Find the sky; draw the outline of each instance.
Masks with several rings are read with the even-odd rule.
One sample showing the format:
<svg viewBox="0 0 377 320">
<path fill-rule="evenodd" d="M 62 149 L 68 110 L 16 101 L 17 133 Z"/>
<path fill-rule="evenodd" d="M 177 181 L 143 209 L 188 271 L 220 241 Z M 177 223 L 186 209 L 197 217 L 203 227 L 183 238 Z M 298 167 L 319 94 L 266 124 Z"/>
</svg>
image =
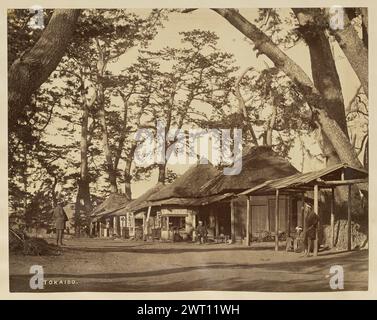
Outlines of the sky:
<svg viewBox="0 0 377 320">
<path fill-rule="evenodd" d="M 157 49 L 167 46 L 179 46 L 180 42 L 179 32 L 194 29 L 200 29 L 213 31 L 217 33 L 220 38 L 218 44 L 219 48 L 231 53 L 234 55 L 236 62 L 240 67 L 240 72 L 251 66 L 258 70 L 262 70 L 266 67 L 266 63 L 270 66 L 272 65 L 271 61 L 264 55 L 257 57 L 249 42 L 245 41 L 244 36 L 223 18 L 213 11 L 208 9 L 199 9 L 188 14 L 181 14 L 177 13 L 170 16 L 169 21 L 164 24 L 165 28 L 161 30 L 151 45 L 151 49 Z M 334 44 L 334 53 L 338 71 L 342 86 L 345 103 L 348 104 L 355 94 L 360 85 L 354 72 L 338 46 Z M 292 58 L 311 78 L 311 73 L 310 58 L 308 50 L 305 44 L 301 42 L 294 47 L 285 51 L 291 59 Z M 157 173 L 154 173 L 149 181 L 135 182 L 132 186 L 132 194 L 136 197 L 142 194 L 148 188 L 153 186 L 157 180 Z M 299 169 L 301 168 L 302 155 L 300 147 L 297 143 L 290 153 L 291 161 L 294 166 Z M 304 171 L 319 169 L 323 164 L 315 160 L 305 159 Z M 257 10 L 253 9 L 241 9 L 240 11 L 248 20 L 253 21 L 257 16 Z M 138 51 L 134 50 L 120 59 L 119 64 L 127 63 L 135 57 Z M 307 144 L 314 154 L 320 153 L 318 143 L 308 140 Z M 187 166 L 175 167 L 174 168 L 179 174 L 188 169 Z"/>
<path fill-rule="evenodd" d="M 272 62 L 265 56 L 261 55 L 257 57 L 250 43 L 246 41 L 244 36 L 221 16 L 209 9 L 199 9 L 188 14 L 174 13 L 170 14 L 169 20 L 164 23 L 164 28 L 160 30 L 157 36 L 151 43 L 149 48 L 151 51 L 160 49 L 166 46 L 173 47 L 177 47 L 181 46 L 181 37 L 178 32 L 196 29 L 208 30 L 216 32 L 219 37 L 218 47 L 223 50 L 233 54 L 237 65 L 240 67 L 240 73 L 248 67 L 252 66 L 257 70 L 262 70 L 268 66 L 273 66 Z M 356 93 L 360 84 L 353 70 L 337 44 L 333 42 L 332 46 L 336 64 L 342 87 L 346 107 Z M 309 53 L 305 44 L 301 41 L 288 50 L 281 47 L 289 57 L 293 59 L 308 75 L 311 79 L 311 70 Z M 109 66 L 110 71 L 118 72 L 134 62 L 138 54 L 138 50 L 135 48 L 130 50 L 117 61 Z M 133 197 L 138 197 L 157 182 L 157 171 L 152 174 L 149 181 L 132 182 L 132 191 Z M 295 167 L 301 170 L 302 153 L 298 143 L 292 149 L 289 155 L 292 163 Z M 324 164 L 314 159 L 305 159 L 303 171 L 307 171 L 320 169 Z M 253 22 L 258 15 L 257 9 L 240 9 L 240 13 L 245 16 L 248 20 Z M 307 148 L 311 149 L 312 153 L 317 154 L 321 151 L 314 139 L 306 139 Z M 188 167 L 188 165 L 176 165 L 172 168 L 177 174 L 182 174 Z M 134 12 L 141 15 L 147 14 L 148 10 L 142 9 L 138 9 Z M 287 17 L 289 16 L 289 9 L 282 9 L 281 14 Z"/>
</svg>

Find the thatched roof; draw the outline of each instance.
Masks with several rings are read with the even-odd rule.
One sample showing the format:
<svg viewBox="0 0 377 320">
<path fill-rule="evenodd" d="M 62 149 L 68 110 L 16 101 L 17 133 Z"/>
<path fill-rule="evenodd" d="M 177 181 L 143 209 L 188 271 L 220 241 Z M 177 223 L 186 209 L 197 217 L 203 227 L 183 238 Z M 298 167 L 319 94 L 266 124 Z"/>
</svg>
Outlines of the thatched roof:
<svg viewBox="0 0 377 320">
<path fill-rule="evenodd" d="M 209 164 L 197 164 L 189 168 L 183 175 L 178 178 L 171 184 L 167 185 L 158 192 L 152 195 L 149 199 L 150 201 L 154 201 L 172 198 L 194 198 L 202 196 L 198 192 L 201 186 L 219 174 L 219 172 L 212 164 L 208 163 Z"/>
<path fill-rule="evenodd" d="M 314 185 L 319 185 L 319 187 L 328 187 L 325 182 L 332 181 L 338 181 L 338 185 L 342 185 L 344 181 L 340 181 L 344 179 L 350 181 L 354 179 L 358 179 L 365 182 L 369 174 L 364 170 L 359 168 L 355 168 L 345 163 L 341 163 L 322 168 L 324 169 L 303 173 L 299 173 L 289 176 L 272 180 L 265 181 L 265 182 L 243 192 L 240 194 L 246 195 L 250 195 L 275 193 L 278 190 L 287 190 L 306 191 L 313 190 Z M 336 186 L 334 183 L 332 186 Z"/>
<path fill-rule="evenodd" d="M 280 156 L 269 147 L 253 147 L 242 159 L 242 169 L 239 175 L 225 175 L 221 172 L 215 177 L 206 183 L 198 192 L 200 194 L 207 195 L 220 194 L 229 192 L 233 192 L 237 193 L 249 189 L 266 181 L 280 178 L 292 175 L 298 173 L 298 170 L 292 166 L 288 160 Z"/>
<path fill-rule="evenodd" d="M 111 193 L 108 198 L 99 205 L 93 209 L 91 216 L 102 216 L 111 213 L 115 210 L 126 205 L 130 202 L 128 198 L 124 195 L 116 193 Z"/>
<path fill-rule="evenodd" d="M 160 183 L 159 183 L 147 191 L 139 197 L 128 204 L 126 209 L 131 212 L 137 211 L 146 207 L 148 207 L 148 204 L 151 197 L 157 193 L 166 186 Z"/>
</svg>

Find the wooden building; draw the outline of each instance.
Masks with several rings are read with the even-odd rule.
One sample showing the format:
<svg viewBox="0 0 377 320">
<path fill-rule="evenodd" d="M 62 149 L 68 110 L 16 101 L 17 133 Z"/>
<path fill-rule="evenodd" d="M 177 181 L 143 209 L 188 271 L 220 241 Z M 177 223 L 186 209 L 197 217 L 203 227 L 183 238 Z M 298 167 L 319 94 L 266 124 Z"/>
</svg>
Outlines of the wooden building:
<svg viewBox="0 0 377 320">
<path fill-rule="evenodd" d="M 304 198 L 310 193 L 314 195 L 314 210 L 319 214 L 319 189 L 333 189 L 339 185 L 366 184 L 367 172 L 361 169 L 352 168 L 344 164 L 335 165 L 321 170 L 307 173 L 300 173 L 285 159 L 279 156 L 268 147 L 257 147 L 252 149 L 242 158 L 242 169 L 239 175 L 227 176 L 210 164 L 198 164 L 193 166 L 171 184 L 167 185 L 158 184 L 133 201 L 122 199 L 115 199 L 115 195 L 109 197 L 100 207 L 96 208 L 94 221 L 110 221 L 112 230 L 123 237 L 146 238 L 166 240 L 192 240 L 198 221 L 202 220 L 207 227 L 210 238 L 216 240 L 220 237 L 236 242 L 251 245 L 253 238 L 269 237 L 275 241 L 275 248 L 278 249 L 279 234 L 289 236 L 298 225 L 304 228 Z M 104 235 L 102 224 L 96 224 L 97 234 Z M 331 219 L 333 225 L 334 219 L 332 212 Z M 333 211 L 334 204 L 332 200 L 331 207 Z"/>
<path fill-rule="evenodd" d="M 139 239 L 143 238 L 144 230 L 144 226 L 146 223 L 146 218 L 148 214 L 149 205 L 148 204 L 149 198 L 163 188 L 165 186 L 162 184 L 158 184 L 148 190 L 136 199 L 135 199 L 124 205 L 119 207 L 110 214 L 113 220 L 119 219 L 121 228 L 122 237 Z M 153 209 L 152 216 L 150 211 L 149 213 L 150 217 L 149 223 L 153 225 L 153 229 L 158 229 L 159 224 L 155 217 L 155 209 L 151 207 L 151 211 Z"/>
<path fill-rule="evenodd" d="M 255 210 L 253 206 L 256 197 L 273 197 L 275 202 L 275 212 L 274 216 L 275 224 L 275 235 L 280 231 L 281 209 L 281 197 L 287 197 L 301 195 L 302 203 L 306 192 L 313 192 L 313 205 L 314 213 L 318 215 L 320 219 L 319 225 L 321 226 L 320 199 L 320 190 L 331 190 L 331 217 L 330 221 L 331 239 L 331 246 L 334 246 L 335 198 L 335 188 L 342 186 L 348 186 L 347 230 L 347 249 L 352 250 L 352 236 L 351 232 L 352 216 L 351 208 L 352 204 L 352 185 L 364 184 L 368 184 L 368 172 L 361 168 L 354 168 L 345 163 L 326 167 L 321 170 L 305 173 L 299 173 L 283 178 L 266 181 L 263 183 L 241 193 L 240 196 L 246 197 L 246 225 L 247 244 L 250 245 L 250 241 L 252 234 Z M 291 213 L 293 211 L 288 211 L 288 216 L 285 217 L 286 224 L 285 229 L 289 235 L 290 226 L 294 223 Z M 316 239 L 314 245 L 314 254 L 317 255 L 320 244 L 319 239 L 320 228 L 317 228 Z M 279 250 L 279 244 L 278 237 L 275 237 L 275 250 Z M 302 208 L 301 213 L 301 221 L 305 221 L 304 212 Z M 303 226 L 305 231 L 305 224 Z"/>
<path fill-rule="evenodd" d="M 246 238 L 246 198 L 234 196 L 239 193 L 269 180 L 289 176 L 298 172 L 287 160 L 280 157 L 268 147 L 257 147 L 250 150 L 242 159 L 242 169 L 239 175 L 227 176 L 209 164 L 198 164 L 193 166 L 174 182 L 165 186 L 150 196 L 135 211 L 143 211 L 145 216 L 145 234 L 157 234 L 152 230 L 160 228 L 159 238 L 165 240 L 172 240 L 177 232 L 182 239 L 192 239 L 194 230 L 200 220 L 207 226 L 209 238 L 216 239 L 221 237 L 232 240 L 232 242 L 244 242 Z M 273 215 L 275 203 L 272 196 L 263 196 L 255 199 L 253 205 L 255 206 L 254 227 L 255 234 L 269 232 L 275 230 Z M 289 212 L 298 219 L 297 212 L 299 206 L 298 199 L 292 196 L 280 198 L 280 207 L 285 208 L 280 210 L 281 217 L 279 229 L 285 230 L 286 226 L 285 219 Z"/>
<path fill-rule="evenodd" d="M 121 194 L 115 193 L 111 193 L 106 200 L 105 200 L 99 205 L 94 208 L 91 214 L 91 218 L 90 231 L 91 236 L 106 237 L 114 236 L 115 235 L 120 236 L 121 232 L 120 219 L 112 217 L 112 213 L 126 206 L 130 201 L 126 196 Z"/>
<path fill-rule="evenodd" d="M 149 196 L 147 200 L 140 203 L 140 206 L 131 209 L 138 212 L 143 211 L 145 215 L 145 222 L 144 231 L 147 236 L 164 240 L 173 240 L 178 238 L 184 240 L 190 240 L 193 236 L 193 231 L 196 227 L 198 215 L 203 202 L 211 201 L 208 197 L 201 197 L 199 193 L 200 187 L 220 172 L 210 163 L 200 163 L 191 167 L 181 176 L 172 183 L 164 186 Z"/>
<path fill-rule="evenodd" d="M 222 172 L 202 186 L 199 192 L 210 196 L 216 195 L 237 194 L 256 186 L 268 180 L 281 178 L 297 174 L 298 170 L 292 166 L 288 160 L 281 157 L 270 148 L 270 147 L 253 147 L 242 157 L 242 169 L 239 175 L 224 175 Z M 203 215 L 207 222 L 215 237 L 224 232 L 234 242 L 246 243 L 247 239 L 246 226 L 247 215 L 246 207 L 247 201 L 246 197 L 238 197 L 230 196 L 223 199 L 219 202 L 208 204 Z M 263 237 L 275 231 L 275 221 L 273 217 L 275 210 L 275 204 L 274 197 L 267 195 L 253 197 L 251 204 L 255 213 L 252 218 L 252 237 Z M 286 230 L 288 216 L 295 220 L 295 224 L 301 223 L 300 218 L 297 214 L 298 210 L 301 206 L 299 197 L 293 195 L 281 196 L 279 200 L 280 213 L 281 217 L 279 220 L 278 230 Z M 292 229 L 296 226 L 292 224 Z"/>
</svg>

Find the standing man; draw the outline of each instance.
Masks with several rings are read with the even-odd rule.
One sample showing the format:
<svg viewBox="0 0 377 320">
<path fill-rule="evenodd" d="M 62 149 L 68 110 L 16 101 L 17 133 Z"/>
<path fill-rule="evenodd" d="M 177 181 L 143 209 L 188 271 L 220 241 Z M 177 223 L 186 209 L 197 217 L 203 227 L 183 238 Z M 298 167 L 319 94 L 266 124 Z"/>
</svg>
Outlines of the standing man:
<svg viewBox="0 0 377 320">
<path fill-rule="evenodd" d="M 65 224 L 68 219 L 68 218 L 63 208 L 64 203 L 63 202 L 59 202 L 55 208 L 53 212 L 52 218 L 55 224 L 56 232 L 56 240 L 57 246 L 61 245 L 62 246 L 63 235 L 65 227 Z"/>
<path fill-rule="evenodd" d="M 199 241 L 199 244 L 205 243 L 206 242 L 207 234 L 207 228 L 203 225 L 203 221 L 199 221 L 199 224 L 197 228 L 196 229 L 197 236 Z"/>
<path fill-rule="evenodd" d="M 306 226 L 304 234 L 304 242 L 303 240 L 304 248 L 304 255 L 306 256 L 310 256 L 310 253 L 313 241 L 316 239 L 317 230 L 319 221 L 319 218 L 317 214 L 313 210 L 311 205 L 307 205 L 309 210 L 309 211 L 306 216 L 305 221 L 305 226 Z"/>
</svg>

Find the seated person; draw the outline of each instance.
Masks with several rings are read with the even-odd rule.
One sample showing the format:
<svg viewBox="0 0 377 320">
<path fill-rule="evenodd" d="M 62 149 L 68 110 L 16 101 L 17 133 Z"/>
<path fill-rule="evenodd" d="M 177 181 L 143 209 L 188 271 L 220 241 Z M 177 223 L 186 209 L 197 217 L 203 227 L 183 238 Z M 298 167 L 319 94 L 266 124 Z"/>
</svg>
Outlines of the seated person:
<svg viewBox="0 0 377 320">
<path fill-rule="evenodd" d="M 302 241 L 301 238 L 302 230 L 303 230 L 301 226 L 296 226 L 295 230 L 295 234 L 293 236 L 287 237 L 286 250 L 287 251 L 292 251 L 297 252 Z"/>
<path fill-rule="evenodd" d="M 217 235 L 217 242 L 226 242 L 227 238 L 227 236 L 225 236 L 224 230 L 224 226 L 220 226 L 219 235 Z"/>
</svg>

